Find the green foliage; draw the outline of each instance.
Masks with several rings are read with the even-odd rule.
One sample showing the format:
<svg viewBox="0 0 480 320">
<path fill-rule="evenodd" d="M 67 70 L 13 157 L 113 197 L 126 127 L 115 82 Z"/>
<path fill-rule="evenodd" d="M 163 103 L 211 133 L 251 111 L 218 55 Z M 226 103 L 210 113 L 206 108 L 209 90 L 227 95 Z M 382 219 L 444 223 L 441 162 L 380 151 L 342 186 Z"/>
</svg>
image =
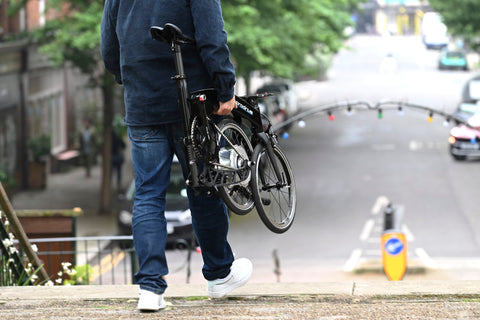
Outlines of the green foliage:
<svg viewBox="0 0 480 320">
<path fill-rule="evenodd" d="M 98 48 L 100 41 L 100 22 L 102 17 L 103 5 L 103 1 L 69 1 L 73 10 L 68 14 L 57 19 L 47 21 L 44 28 L 37 30 L 34 34 L 35 38 L 42 44 L 41 51 L 49 56 L 54 65 L 60 65 L 66 61 L 70 61 L 84 73 L 94 76 L 100 60 L 100 56 Z M 58 8 L 67 1 L 54 0 L 48 1 L 49 7 Z"/>
<path fill-rule="evenodd" d="M 0 167 L 0 181 L 2 184 L 3 185 L 10 188 L 13 188 L 15 184 L 15 179 L 10 175 L 6 169 L 1 166 Z"/>
<path fill-rule="evenodd" d="M 304 72 L 305 59 L 308 55 L 314 56 L 319 54 L 318 49 L 321 43 L 321 55 L 336 53 L 341 48 L 345 39 L 344 28 L 351 24 L 350 14 L 361 0 L 272 0 L 268 1 L 242 0 L 223 0 L 222 5 L 226 28 L 229 35 L 229 45 L 239 75 L 246 77 L 252 70 L 260 70 L 267 71 L 274 75 L 289 78 L 300 72 Z"/>
<path fill-rule="evenodd" d="M 429 2 L 431 6 L 435 11 L 439 12 L 448 28 L 451 33 L 455 35 L 464 37 L 467 42 L 474 44 L 477 42 L 480 35 L 480 15 L 477 13 L 480 12 L 480 1 L 476 0 L 464 0 L 460 1 L 444 0 L 430 0 Z"/>
<path fill-rule="evenodd" d="M 66 280 L 63 280 L 63 284 L 66 285 L 86 285 L 90 283 L 90 278 L 93 273 L 93 269 L 91 265 L 89 264 L 75 266 L 75 268 L 70 269 L 70 265 L 65 267 L 65 264 L 63 264 L 64 273 L 69 276 L 70 279 Z"/>
<path fill-rule="evenodd" d="M 51 140 L 50 135 L 43 134 L 43 135 L 36 136 L 30 139 L 29 138 L 28 145 L 29 149 L 32 155 L 33 160 L 38 161 L 42 159 L 42 157 L 50 154 L 51 144 Z"/>
</svg>

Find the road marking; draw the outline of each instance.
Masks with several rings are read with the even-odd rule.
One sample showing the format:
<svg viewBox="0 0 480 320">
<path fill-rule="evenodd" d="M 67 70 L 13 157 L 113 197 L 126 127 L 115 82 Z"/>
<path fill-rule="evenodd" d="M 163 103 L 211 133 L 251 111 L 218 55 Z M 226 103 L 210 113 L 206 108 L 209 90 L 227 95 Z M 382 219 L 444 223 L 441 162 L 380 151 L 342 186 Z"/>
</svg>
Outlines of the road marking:
<svg viewBox="0 0 480 320">
<path fill-rule="evenodd" d="M 371 219 L 367 220 L 360 235 L 360 240 L 363 242 L 367 240 L 368 239 L 375 224 L 375 223 L 374 219 Z"/>
<path fill-rule="evenodd" d="M 387 205 L 389 202 L 388 198 L 384 196 L 379 196 L 376 201 L 373 207 L 372 208 L 371 212 L 373 215 L 377 215 L 383 207 Z"/>
<path fill-rule="evenodd" d="M 415 238 L 413 234 L 407 226 L 408 225 L 403 224 L 402 226 L 402 230 L 405 235 L 408 242 L 412 242 L 415 241 Z"/>
<path fill-rule="evenodd" d="M 433 269 L 438 269 L 438 265 L 427 253 L 423 248 L 416 248 L 415 251 L 416 255 L 420 258 L 426 267 Z"/>
<path fill-rule="evenodd" d="M 93 282 L 97 279 L 102 275 L 112 270 L 119 263 L 125 258 L 125 252 L 116 250 L 115 251 L 101 259 L 100 264 L 96 265 L 92 268 L 92 272 L 90 276 L 90 282 Z"/>
<path fill-rule="evenodd" d="M 371 146 L 372 150 L 377 151 L 391 151 L 396 149 L 395 145 L 393 144 L 374 144 Z"/>
<path fill-rule="evenodd" d="M 411 140 L 408 147 L 410 151 L 429 150 L 441 150 L 445 149 L 448 144 L 445 143 L 440 141 L 421 141 Z"/>
<path fill-rule="evenodd" d="M 358 249 L 353 250 L 348 260 L 344 266 L 343 270 L 346 272 L 351 272 L 356 269 L 355 268 L 362 254 L 362 250 L 357 248 Z"/>
</svg>

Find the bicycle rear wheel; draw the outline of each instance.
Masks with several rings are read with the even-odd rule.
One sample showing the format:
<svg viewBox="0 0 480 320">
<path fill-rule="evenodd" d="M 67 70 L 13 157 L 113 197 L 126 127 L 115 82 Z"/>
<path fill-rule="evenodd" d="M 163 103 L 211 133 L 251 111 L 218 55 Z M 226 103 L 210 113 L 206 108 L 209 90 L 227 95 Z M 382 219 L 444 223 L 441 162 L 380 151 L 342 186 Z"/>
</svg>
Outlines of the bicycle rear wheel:
<svg viewBox="0 0 480 320">
<path fill-rule="evenodd" d="M 229 119 L 226 119 L 219 122 L 217 136 L 218 134 L 217 142 L 220 147 L 219 154 L 219 162 L 227 169 L 229 168 L 234 170 L 245 167 L 245 169 L 235 172 L 229 173 L 227 177 L 228 185 L 219 187 L 218 190 L 220 195 L 229 209 L 235 213 L 240 215 L 244 215 L 250 212 L 254 207 L 254 201 L 250 185 L 251 175 L 251 169 L 248 163 L 251 159 L 253 148 L 247 135 L 243 129 L 235 122 Z"/>
<path fill-rule="evenodd" d="M 279 147 L 275 146 L 273 148 L 274 158 L 270 157 L 264 146 L 256 145 L 253 155 L 254 163 L 252 169 L 252 190 L 256 208 L 261 219 L 267 228 L 276 233 L 285 233 L 291 226 L 295 217 L 296 205 L 296 191 L 293 174 L 291 167 L 286 157 Z M 281 180 L 278 179 L 273 166 L 274 161 L 277 165 L 281 174 Z"/>
</svg>

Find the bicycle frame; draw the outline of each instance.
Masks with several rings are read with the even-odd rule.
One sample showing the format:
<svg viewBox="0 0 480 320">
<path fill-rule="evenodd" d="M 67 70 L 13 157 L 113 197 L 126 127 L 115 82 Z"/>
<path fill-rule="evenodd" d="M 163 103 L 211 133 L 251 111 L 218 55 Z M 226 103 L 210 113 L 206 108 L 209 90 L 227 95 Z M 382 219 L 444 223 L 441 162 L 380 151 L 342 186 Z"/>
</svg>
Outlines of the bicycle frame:
<svg viewBox="0 0 480 320">
<path fill-rule="evenodd" d="M 186 74 L 184 69 L 181 44 L 195 44 L 194 40 L 184 36 L 178 28 L 171 24 L 166 24 L 164 28 L 158 27 L 152 27 L 151 30 L 152 37 L 157 40 L 169 43 L 174 56 L 176 75 L 171 78 L 176 81 L 184 136 L 182 141 L 189 173 L 187 182 L 193 189 L 204 187 L 200 182 L 198 158 L 195 153 L 194 144 L 190 136 L 190 131 L 192 123 L 192 112 L 197 113 L 205 128 L 204 133 L 207 139 L 212 139 L 208 126 L 209 113 L 213 112 L 218 103 L 213 95 L 214 91 L 213 89 L 200 90 L 189 94 Z M 276 144 L 276 137 L 274 133 L 270 132 L 270 122 L 266 129 L 262 120 L 262 115 L 257 104 L 257 99 L 267 96 L 269 94 L 244 97 L 236 96 L 237 108 L 232 111 L 231 115 L 236 122 L 242 123 L 243 118 L 250 123 L 249 127 L 254 137 L 251 142 L 253 147 L 260 143 L 265 147 L 268 154 L 273 158 L 273 144 Z M 279 182 L 283 180 L 278 166 L 274 161 L 273 166 Z M 194 111 L 191 109 L 196 103 L 199 107 Z M 250 163 L 252 159 L 243 159 Z"/>
</svg>

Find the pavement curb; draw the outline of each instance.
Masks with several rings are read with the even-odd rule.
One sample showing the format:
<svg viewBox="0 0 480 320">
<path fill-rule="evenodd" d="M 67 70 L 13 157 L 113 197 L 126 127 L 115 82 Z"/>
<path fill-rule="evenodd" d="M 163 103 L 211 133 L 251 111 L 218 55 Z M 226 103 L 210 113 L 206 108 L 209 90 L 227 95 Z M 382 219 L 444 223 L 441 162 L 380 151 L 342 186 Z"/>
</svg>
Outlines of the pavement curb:
<svg viewBox="0 0 480 320">
<path fill-rule="evenodd" d="M 362 297 L 385 296 L 393 297 L 420 296 L 424 295 L 433 296 L 465 296 L 480 297 L 480 281 L 461 280 L 457 281 L 442 281 L 409 281 L 387 282 L 378 281 L 362 282 L 330 282 L 308 283 L 256 283 L 248 284 L 234 291 L 231 296 L 279 296 L 302 295 L 338 296 L 355 296 Z M 98 286 L 88 285 L 86 286 L 56 286 L 52 287 L 40 286 L 16 287 L 0 287 L 0 301 L 31 300 L 82 300 L 99 299 L 103 300 L 114 299 L 138 299 L 138 285 L 106 285 Z M 206 296 L 206 285 L 190 284 L 183 285 L 171 285 L 165 293 L 165 298 L 181 298 L 202 297 Z"/>
</svg>

